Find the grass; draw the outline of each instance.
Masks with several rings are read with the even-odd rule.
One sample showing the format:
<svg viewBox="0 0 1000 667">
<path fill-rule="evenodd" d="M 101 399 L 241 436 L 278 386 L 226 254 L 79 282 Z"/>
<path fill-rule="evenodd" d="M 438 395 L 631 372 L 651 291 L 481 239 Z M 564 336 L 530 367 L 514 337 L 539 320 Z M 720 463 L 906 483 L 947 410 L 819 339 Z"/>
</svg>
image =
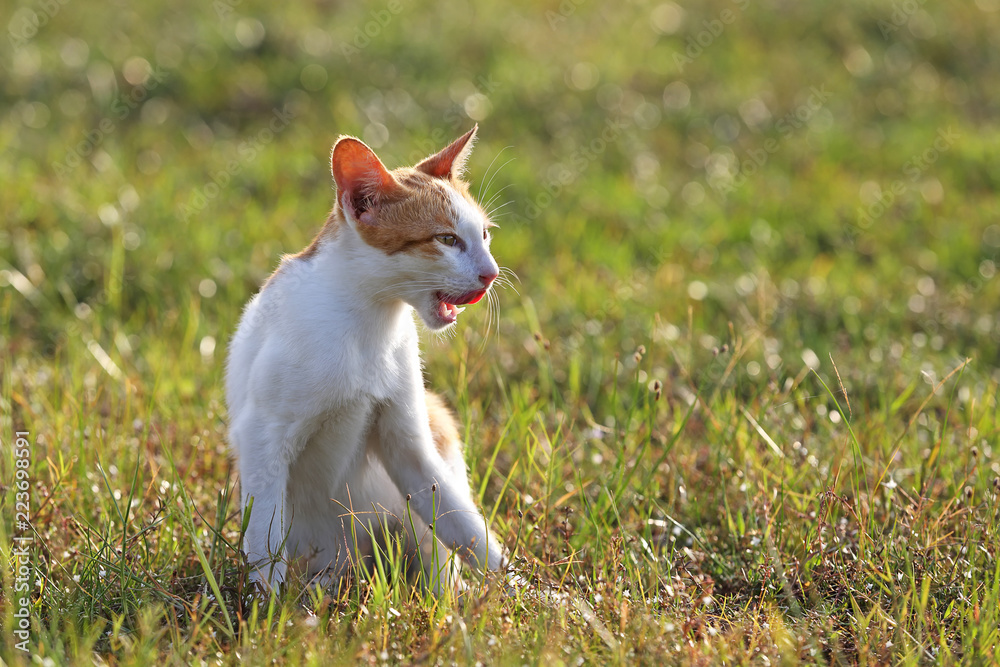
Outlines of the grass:
<svg viewBox="0 0 1000 667">
<path fill-rule="evenodd" d="M 999 280 L 998 169 L 996 3 L 669 3 L 494 3 L 453 7 L 419 0 L 362 7 L 314 3 L 279 6 L 257 0 L 96 5 L 73 1 L 5 6 L 0 93 L 0 365 L 3 583 L 0 659 L 28 665 L 15 631 L 28 614 L 30 655 L 48 664 L 339 663 L 992 664 L 1000 660 Z M 403 580 L 396 555 L 387 553 L 381 568 L 321 597 L 295 584 L 273 604 L 253 600 L 238 549 L 241 520 L 227 448 L 221 362 L 241 308 L 284 253 L 304 247 L 332 205 L 328 152 L 338 133 L 361 135 L 392 166 L 413 162 L 477 122 L 481 138 L 469 169 L 475 188 L 501 205 L 494 254 L 521 277 L 516 289 L 502 292 L 500 324 L 488 335 L 485 309 L 469 308 L 454 337 L 424 341 L 428 383 L 447 397 L 464 425 L 473 489 L 528 586 L 512 591 L 476 583 L 464 601 L 433 598 Z M 29 530 L 17 527 L 18 470 L 29 470 Z M 15 536 L 29 537 L 30 576 L 19 578 Z"/>
</svg>

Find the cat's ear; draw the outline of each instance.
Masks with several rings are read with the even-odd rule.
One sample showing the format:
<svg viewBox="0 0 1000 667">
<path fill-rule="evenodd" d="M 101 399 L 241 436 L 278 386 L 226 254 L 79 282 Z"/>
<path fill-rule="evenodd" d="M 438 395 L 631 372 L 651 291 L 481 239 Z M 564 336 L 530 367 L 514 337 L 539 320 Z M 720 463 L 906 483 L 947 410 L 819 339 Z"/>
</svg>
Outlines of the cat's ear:
<svg viewBox="0 0 1000 667">
<path fill-rule="evenodd" d="M 338 199 L 343 207 L 348 210 L 355 220 L 371 224 L 375 219 L 375 211 L 380 203 L 398 193 L 402 187 L 370 148 L 358 139 L 348 136 L 341 136 L 334 145 L 331 157 L 331 168 L 338 191 Z"/>
<path fill-rule="evenodd" d="M 478 123 L 472 129 L 439 152 L 425 159 L 416 166 L 417 169 L 433 177 L 442 178 L 460 177 L 464 170 L 466 162 L 471 152 L 478 128 Z"/>
</svg>

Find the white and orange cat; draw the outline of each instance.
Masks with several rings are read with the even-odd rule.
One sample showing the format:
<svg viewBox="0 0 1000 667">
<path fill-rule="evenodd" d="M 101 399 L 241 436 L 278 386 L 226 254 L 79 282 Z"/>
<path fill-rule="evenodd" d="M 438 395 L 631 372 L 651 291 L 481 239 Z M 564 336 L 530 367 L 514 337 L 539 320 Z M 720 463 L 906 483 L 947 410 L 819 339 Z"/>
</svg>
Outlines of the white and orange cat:
<svg viewBox="0 0 1000 667">
<path fill-rule="evenodd" d="M 424 388 L 414 313 L 434 332 L 452 326 L 464 305 L 480 301 L 498 277 L 499 269 L 490 251 L 491 223 L 461 177 L 477 128 L 413 167 L 388 171 L 372 150 L 357 138 L 341 136 L 333 148 L 331 162 L 338 195 L 332 212 L 311 246 L 286 258 L 247 306 L 229 350 L 226 378 L 231 448 L 238 462 L 244 511 L 252 509 L 243 547 L 252 568 L 252 579 L 272 589 L 285 580 L 289 563 L 299 562 L 321 586 L 337 580 L 351 564 L 371 557 L 387 527 L 404 538 L 407 551 L 421 564 L 433 589 L 455 584 L 450 549 L 479 572 L 499 570 L 505 554 L 473 502 L 457 427 L 441 399 Z"/>
</svg>

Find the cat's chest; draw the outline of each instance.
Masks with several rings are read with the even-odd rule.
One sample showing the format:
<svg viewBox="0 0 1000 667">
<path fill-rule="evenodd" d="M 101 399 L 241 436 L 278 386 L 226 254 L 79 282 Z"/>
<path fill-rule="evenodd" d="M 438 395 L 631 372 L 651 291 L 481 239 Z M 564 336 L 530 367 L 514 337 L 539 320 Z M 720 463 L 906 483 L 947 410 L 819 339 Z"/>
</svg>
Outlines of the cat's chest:
<svg viewBox="0 0 1000 667">
<path fill-rule="evenodd" d="M 310 336 L 298 350 L 296 367 L 311 378 L 306 384 L 316 389 L 315 397 L 328 406 L 337 406 L 360 401 L 371 405 L 395 400 L 406 389 L 414 374 L 419 375 L 419 354 L 415 332 L 403 328 L 388 335 L 385 331 L 371 330 L 345 330 L 338 335 Z"/>
</svg>

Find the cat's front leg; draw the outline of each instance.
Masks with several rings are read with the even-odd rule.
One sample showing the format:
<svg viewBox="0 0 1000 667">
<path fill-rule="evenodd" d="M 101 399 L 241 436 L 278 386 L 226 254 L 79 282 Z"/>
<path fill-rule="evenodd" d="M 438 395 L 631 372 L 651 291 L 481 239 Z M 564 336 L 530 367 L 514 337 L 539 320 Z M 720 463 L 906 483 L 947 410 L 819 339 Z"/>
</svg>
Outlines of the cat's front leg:
<svg viewBox="0 0 1000 667">
<path fill-rule="evenodd" d="M 496 571 L 504 566 L 504 554 L 501 545 L 490 533 L 486 520 L 475 506 L 466 481 L 458 479 L 434 446 L 423 401 L 423 388 L 419 387 L 421 397 L 393 402 L 383 406 L 377 418 L 375 445 L 376 452 L 394 484 L 404 496 L 408 496 L 418 516 L 434 528 L 437 539 L 461 556 L 464 561 L 478 571 Z"/>
<path fill-rule="evenodd" d="M 274 444 L 267 436 L 267 430 L 256 423 L 231 428 L 231 438 L 238 448 L 242 506 L 243 512 L 251 511 L 243 546 L 250 568 L 250 580 L 274 592 L 285 579 L 287 568 L 284 545 L 290 524 L 291 514 L 287 499 L 288 466 L 283 457 L 274 453 Z"/>
<path fill-rule="evenodd" d="M 267 589 L 274 591 L 285 581 L 287 569 L 284 545 L 289 523 L 289 515 L 285 495 L 276 484 L 255 485 L 248 489 L 244 484 L 243 503 L 244 512 L 250 507 L 251 514 L 245 537 L 244 548 L 250 568 L 250 580 L 260 584 Z"/>
</svg>

